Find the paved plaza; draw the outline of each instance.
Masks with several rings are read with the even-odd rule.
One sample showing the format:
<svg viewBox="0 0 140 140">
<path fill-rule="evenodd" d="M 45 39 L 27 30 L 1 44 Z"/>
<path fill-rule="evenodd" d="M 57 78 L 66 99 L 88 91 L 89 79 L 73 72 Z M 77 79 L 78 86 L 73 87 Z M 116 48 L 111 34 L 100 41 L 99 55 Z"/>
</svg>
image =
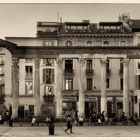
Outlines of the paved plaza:
<svg viewBox="0 0 140 140">
<path fill-rule="evenodd" d="M 0 127 L 0 136 L 3 137 L 140 137 L 140 126 L 84 126 L 82 127 L 78 126 L 74 126 L 73 128 L 73 132 L 75 133 L 70 134 L 69 132 L 65 133 L 64 131 L 66 127 L 65 125 L 59 125 L 55 126 L 55 135 L 50 136 L 48 133 L 48 127 L 44 126 L 33 127 L 29 126 L 18 126 L 10 127 L 7 125 L 3 126 L 2 124 Z"/>
</svg>

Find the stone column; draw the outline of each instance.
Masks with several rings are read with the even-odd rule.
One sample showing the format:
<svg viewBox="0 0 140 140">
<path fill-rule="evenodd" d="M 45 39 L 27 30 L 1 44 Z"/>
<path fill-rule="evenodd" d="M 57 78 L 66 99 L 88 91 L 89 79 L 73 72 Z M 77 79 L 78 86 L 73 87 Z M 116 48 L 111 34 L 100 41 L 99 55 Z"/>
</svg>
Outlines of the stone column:
<svg viewBox="0 0 140 140">
<path fill-rule="evenodd" d="M 12 58 L 12 98 L 13 102 L 12 111 L 12 116 L 13 118 L 18 116 L 18 106 L 19 102 L 18 98 L 19 94 L 19 86 L 18 82 L 19 78 L 18 80 L 19 76 L 19 74 L 18 61 L 19 63 L 18 58 Z"/>
<path fill-rule="evenodd" d="M 85 59 L 83 58 L 79 58 L 78 62 L 79 64 L 79 79 L 78 77 L 79 81 L 79 94 L 78 109 L 78 115 L 84 117 L 85 115 L 85 93 L 84 95 L 85 90 L 84 92 L 85 88 L 84 89 L 85 85 L 85 78 L 84 80 L 85 74 L 85 68 L 84 70 Z"/>
<path fill-rule="evenodd" d="M 101 112 L 105 111 L 106 114 L 107 112 L 107 103 L 106 88 L 106 59 L 101 59 L 100 63 L 101 61 Z"/>
<path fill-rule="evenodd" d="M 34 61 L 34 90 L 35 104 L 35 116 L 40 116 L 41 114 L 41 108 L 40 93 L 40 74 L 39 70 L 40 66 L 40 59 L 39 58 L 35 58 Z"/>
<path fill-rule="evenodd" d="M 58 118 L 62 118 L 62 109 L 63 103 L 62 105 L 63 101 L 62 94 L 62 90 L 63 86 L 62 88 L 63 84 L 63 70 L 62 65 L 63 67 L 62 63 L 63 65 L 63 60 L 60 58 L 59 57 L 56 61 L 56 66 L 57 64 L 56 69 L 57 73 L 56 77 L 57 75 L 56 88 L 57 89 L 56 92 L 57 92 L 56 95 L 56 117 Z"/>
<path fill-rule="evenodd" d="M 123 68 L 124 73 L 123 74 L 123 112 L 126 113 L 127 117 L 129 114 L 129 59 L 124 59 L 123 62 L 124 67 Z"/>
</svg>

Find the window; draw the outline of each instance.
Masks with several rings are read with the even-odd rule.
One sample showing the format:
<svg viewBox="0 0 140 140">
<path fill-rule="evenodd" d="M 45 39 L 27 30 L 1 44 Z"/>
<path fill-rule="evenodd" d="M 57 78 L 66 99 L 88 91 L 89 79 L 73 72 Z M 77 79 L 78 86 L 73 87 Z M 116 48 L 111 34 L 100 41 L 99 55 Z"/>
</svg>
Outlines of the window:
<svg viewBox="0 0 140 140">
<path fill-rule="evenodd" d="M 120 46 L 126 46 L 126 41 L 122 40 L 121 42 L 120 40 Z"/>
<path fill-rule="evenodd" d="M 90 59 L 86 61 L 86 68 L 87 72 L 91 72 L 92 70 L 92 59 L 91 61 Z"/>
<path fill-rule="evenodd" d="M 33 76 L 33 67 L 31 66 L 25 66 L 26 78 L 32 78 Z"/>
<path fill-rule="evenodd" d="M 4 94 L 4 86 L 0 86 L 0 95 Z"/>
<path fill-rule="evenodd" d="M 86 46 L 92 46 L 92 42 L 91 41 L 87 41 L 86 44 Z"/>
<path fill-rule="evenodd" d="M 47 95 L 52 95 L 53 93 L 53 87 L 51 86 L 44 86 L 44 94 Z"/>
<path fill-rule="evenodd" d="M 43 70 L 43 83 L 46 84 L 53 84 L 54 82 L 54 69 L 48 68 L 44 69 Z"/>
<path fill-rule="evenodd" d="M 120 78 L 120 90 L 123 90 L 123 78 Z"/>
<path fill-rule="evenodd" d="M 110 81 L 108 77 L 106 80 L 106 88 L 109 89 L 110 87 Z"/>
<path fill-rule="evenodd" d="M 25 81 L 25 95 L 33 95 L 33 82 L 31 81 Z"/>
<path fill-rule="evenodd" d="M 73 60 L 65 60 L 65 72 L 72 73 L 73 69 Z"/>
<path fill-rule="evenodd" d="M 120 72 L 123 73 L 123 62 L 124 61 L 120 60 Z"/>
<path fill-rule="evenodd" d="M 34 105 L 29 105 L 29 116 L 34 116 Z"/>
<path fill-rule="evenodd" d="M 53 66 L 54 64 L 54 59 L 53 59 L 45 58 L 47 59 L 43 59 L 43 65 L 46 66 Z"/>
<path fill-rule="evenodd" d="M 67 78 L 69 79 L 65 79 L 65 89 L 68 90 L 73 90 L 73 79 Z"/>
<path fill-rule="evenodd" d="M 103 44 L 103 46 L 109 46 L 109 41 L 104 41 Z"/>
<path fill-rule="evenodd" d="M 43 41 L 43 46 L 54 46 L 54 41 L 52 40 L 48 40 L 46 41 L 47 40 Z"/>
<path fill-rule="evenodd" d="M 0 66 L 0 74 L 3 74 L 4 73 L 3 68 L 4 67 Z"/>
<path fill-rule="evenodd" d="M 76 109 L 76 102 L 63 102 L 63 115 L 67 115 L 65 114 L 69 113 L 69 111 L 77 110 Z"/>
<path fill-rule="evenodd" d="M 0 64 L 3 64 L 3 56 L 0 56 Z"/>
<path fill-rule="evenodd" d="M 109 73 L 109 59 L 107 59 L 106 68 L 107 73 Z"/>
<path fill-rule="evenodd" d="M 73 46 L 72 41 L 66 41 L 65 46 Z"/>
<path fill-rule="evenodd" d="M 140 69 L 140 59 L 138 59 L 138 69 Z"/>
<path fill-rule="evenodd" d="M 0 84 L 4 84 L 4 77 L 2 76 L 0 76 Z"/>
<path fill-rule="evenodd" d="M 87 90 L 92 90 L 92 78 L 88 78 L 87 81 Z"/>
</svg>

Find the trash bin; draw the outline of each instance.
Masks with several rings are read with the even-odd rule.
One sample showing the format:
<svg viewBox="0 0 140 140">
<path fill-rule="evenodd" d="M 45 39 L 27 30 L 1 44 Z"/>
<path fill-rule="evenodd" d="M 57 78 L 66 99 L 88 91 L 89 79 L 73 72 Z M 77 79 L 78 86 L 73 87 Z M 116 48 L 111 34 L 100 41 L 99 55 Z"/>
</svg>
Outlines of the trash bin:
<svg viewBox="0 0 140 140">
<path fill-rule="evenodd" d="M 54 124 L 49 124 L 49 135 L 54 135 Z"/>
</svg>

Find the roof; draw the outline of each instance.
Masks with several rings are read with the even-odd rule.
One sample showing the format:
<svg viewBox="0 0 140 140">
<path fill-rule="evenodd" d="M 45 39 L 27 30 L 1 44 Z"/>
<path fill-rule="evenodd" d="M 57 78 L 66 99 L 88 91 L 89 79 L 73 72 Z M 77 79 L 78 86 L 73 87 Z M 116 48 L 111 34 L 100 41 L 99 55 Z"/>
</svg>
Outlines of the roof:
<svg viewBox="0 0 140 140">
<path fill-rule="evenodd" d="M 66 25 L 79 25 L 80 26 L 87 25 L 91 24 L 88 22 L 65 22 Z"/>
<path fill-rule="evenodd" d="M 6 45 L 15 46 L 17 45 L 13 43 L 6 40 L 0 39 L 0 46 L 4 45 L 5 46 Z"/>
<path fill-rule="evenodd" d="M 122 25 L 122 22 L 99 22 L 99 25 L 102 26 L 118 26 Z"/>
</svg>

